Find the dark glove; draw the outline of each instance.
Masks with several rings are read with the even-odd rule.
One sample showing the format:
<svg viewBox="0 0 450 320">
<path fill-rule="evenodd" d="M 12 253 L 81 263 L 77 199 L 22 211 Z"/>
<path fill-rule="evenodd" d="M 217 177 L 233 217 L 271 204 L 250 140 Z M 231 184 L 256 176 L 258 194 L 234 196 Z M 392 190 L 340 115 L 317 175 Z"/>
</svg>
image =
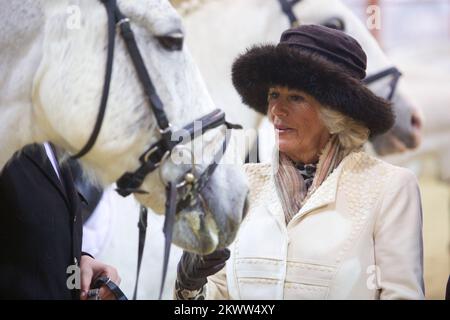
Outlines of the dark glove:
<svg viewBox="0 0 450 320">
<path fill-rule="evenodd" d="M 207 282 L 207 277 L 216 273 L 224 267 L 226 262 L 230 256 L 230 250 L 226 248 L 224 249 L 219 249 L 209 255 L 203 256 L 184 251 L 179 263 L 178 262 L 177 277 L 178 283 L 182 288 L 190 290 L 197 290 L 203 287 Z"/>
</svg>

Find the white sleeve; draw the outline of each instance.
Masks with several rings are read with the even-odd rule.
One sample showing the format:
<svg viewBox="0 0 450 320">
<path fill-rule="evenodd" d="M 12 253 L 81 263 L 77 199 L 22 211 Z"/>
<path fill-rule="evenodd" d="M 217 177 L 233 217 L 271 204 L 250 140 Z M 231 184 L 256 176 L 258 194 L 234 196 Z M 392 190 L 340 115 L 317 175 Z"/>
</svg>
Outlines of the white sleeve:
<svg viewBox="0 0 450 320">
<path fill-rule="evenodd" d="M 376 221 L 374 233 L 375 254 L 376 264 L 379 270 L 380 299 L 424 299 L 423 264 L 422 219 L 422 213 L 420 193 L 417 181 L 414 175 L 406 169 L 401 170 L 396 178 L 390 182 L 391 189 L 386 192 L 381 205 L 379 214 Z"/>
<path fill-rule="evenodd" d="M 115 212 L 113 194 L 115 191 L 113 185 L 104 190 L 102 197 L 89 219 L 84 223 L 83 228 L 82 251 L 86 252 L 96 257 L 101 254 L 111 236 L 113 221 L 113 216 Z"/>
</svg>

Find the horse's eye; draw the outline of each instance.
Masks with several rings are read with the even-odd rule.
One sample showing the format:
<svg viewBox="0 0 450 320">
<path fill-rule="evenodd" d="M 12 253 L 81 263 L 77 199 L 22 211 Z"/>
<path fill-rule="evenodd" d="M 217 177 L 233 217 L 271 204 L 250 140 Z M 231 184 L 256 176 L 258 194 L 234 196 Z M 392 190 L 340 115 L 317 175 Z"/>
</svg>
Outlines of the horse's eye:
<svg viewBox="0 0 450 320">
<path fill-rule="evenodd" d="M 163 48 L 169 51 L 178 51 L 182 50 L 184 37 L 182 32 L 175 32 L 161 36 L 156 37 L 160 44 Z"/>
<path fill-rule="evenodd" d="M 342 31 L 345 31 L 346 29 L 346 25 L 343 19 L 339 17 L 331 17 L 320 24 L 326 27 Z"/>
</svg>

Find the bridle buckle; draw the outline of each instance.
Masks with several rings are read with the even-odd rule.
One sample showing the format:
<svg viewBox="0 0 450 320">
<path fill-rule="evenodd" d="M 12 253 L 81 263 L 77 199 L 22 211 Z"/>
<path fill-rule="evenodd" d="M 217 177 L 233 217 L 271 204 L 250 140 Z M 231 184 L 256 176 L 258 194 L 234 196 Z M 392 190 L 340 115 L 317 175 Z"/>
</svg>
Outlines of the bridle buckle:
<svg viewBox="0 0 450 320">
<path fill-rule="evenodd" d="M 122 24 L 126 23 L 129 23 L 130 21 L 130 19 L 126 17 L 125 17 L 121 19 L 116 23 L 117 28 L 118 26 L 119 28 Z"/>
<path fill-rule="evenodd" d="M 159 146 L 157 145 L 155 145 L 155 146 L 151 148 L 145 153 L 141 156 L 141 162 L 145 163 L 149 161 L 149 157 L 158 150 Z M 155 166 L 156 167 L 160 165 L 160 161 L 159 163 L 156 163 Z"/>
</svg>

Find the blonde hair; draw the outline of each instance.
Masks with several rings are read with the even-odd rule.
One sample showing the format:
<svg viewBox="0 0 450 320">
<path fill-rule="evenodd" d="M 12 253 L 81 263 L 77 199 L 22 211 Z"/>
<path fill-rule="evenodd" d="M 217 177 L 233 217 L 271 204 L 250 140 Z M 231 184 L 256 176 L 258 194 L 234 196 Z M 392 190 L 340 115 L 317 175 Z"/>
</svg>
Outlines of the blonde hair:
<svg viewBox="0 0 450 320">
<path fill-rule="evenodd" d="M 369 129 L 360 122 L 349 117 L 339 112 L 326 107 L 319 107 L 319 115 L 320 117 L 331 134 L 337 135 L 340 142 L 342 146 L 346 149 L 351 150 L 359 148 L 367 141 L 370 133 Z"/>
</svg>

